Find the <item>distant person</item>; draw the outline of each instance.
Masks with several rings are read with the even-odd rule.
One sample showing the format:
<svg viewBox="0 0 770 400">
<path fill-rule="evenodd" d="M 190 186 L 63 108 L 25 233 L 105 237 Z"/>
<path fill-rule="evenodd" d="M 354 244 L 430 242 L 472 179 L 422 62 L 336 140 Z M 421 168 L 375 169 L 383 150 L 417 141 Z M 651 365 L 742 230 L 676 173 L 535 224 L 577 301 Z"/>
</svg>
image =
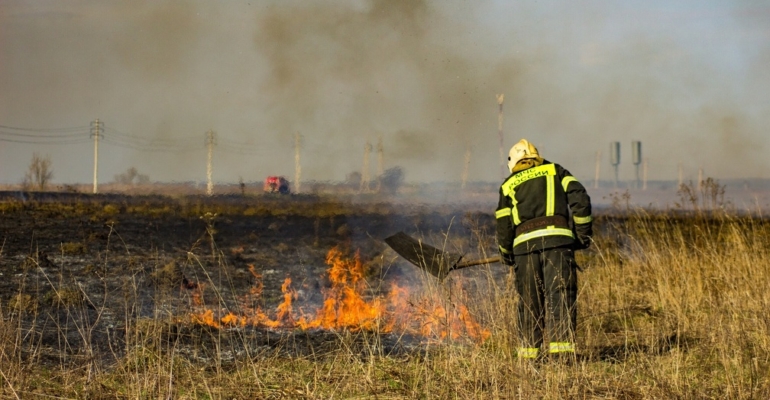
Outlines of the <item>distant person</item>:
<svg viewBox="0 0 770 400">
<path fill-rule="evenodd" d="M 518 323 L 521 345 L 517 350 L 517 357 L 531 359 L 542 357 L 541 350 L 544 344 L 543 333 L 547 334 L 548 344 L 543 350 L 552 355 L 575 355 L 575 345 L 577 285 L 577 269 L 573 250 L 589 248 L 592 232 L 591 204 L 590 199 L 584 187 L 564 167 L 541 158 L 536 147 L 523 138 L 510 149 L 508 165 L 511 173 L 501 186 L 496 214 L 497 228 L 497 240 L 503 263 L 514 267 L 518 297 Z"/>
</svg>

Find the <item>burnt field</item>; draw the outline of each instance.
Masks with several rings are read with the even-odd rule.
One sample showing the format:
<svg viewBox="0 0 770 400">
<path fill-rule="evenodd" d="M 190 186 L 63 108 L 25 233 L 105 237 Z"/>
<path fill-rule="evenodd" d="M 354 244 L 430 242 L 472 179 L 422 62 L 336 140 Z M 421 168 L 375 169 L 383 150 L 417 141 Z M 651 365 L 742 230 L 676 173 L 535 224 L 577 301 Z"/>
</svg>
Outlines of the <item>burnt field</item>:
<svg viewBox="0 0 770 400">
<path fill-rule="evenodd" d="M 765 311 L 768 307 L 770 225 L 766 219 L 752 215 L 692 209 L 651 212 L 633 208 L 599 210 L 595 214 L 596 243 L 590 251 L 580 253 L 578 355 L 568 363 L 529 364 L 516 359 L 515 300 L 508 268 L 495 264 L 454 271 L 442 284 L 397 256 L 382 239 L 402 230 L 431 244 L 472 258 L 495 255 L 494 216 L 484 201 L 437 205 L 395 198 L 299 196 L 143 196 L 4 193 L 0 202 L 0 394 L 12 398 L 60 397 L 73 398 L 439 398 L 584 397 L 627 398 L 713 397 L 762 398 L 770 392 L 770 322 Z"/>
<path fill-rule="evenodd" d="M 95 361 L 108 368 L 126 355 L 126 334 L 142 334 L 141 325 L 152 321 L 180 346 L 179 353 L 206 360 L 208 351 L 225 352 L 225 358 L 274 350 L 291 355 L 321 354 L 336 342 L 338 332 L 384 331 L 383 353 L 418 351 L 426 342 L 450 336 L 478 336 L 480 332 L 466 332 L 465 327 L 444 326 L 451 318 L 430 315 L 437 310 L 424 311 L 420 323 L 399 322 L 395 315 L 384 321 L 384 313 L 409 313 L 407 302 L 414 302 L 423 278 L 416 268 L 397 259 L 382 240 L 401 229 L 441 241 L 449 228 L 459 238 L 469 238 L 472 224 L 492 224 L 491 216 L 448 208 L 400 207 L 374 202 L 358 204 L 293 196 L 181 198 L 41 194 L 25 201 L 12 197 L 4 203 L 1 225 L 2 255 L 0 262 L 0 299 L 8 316 L 16 317 L 25 333 L 23 355 L 54 365 Z M 397 281 L 403 298 L 388 302 Z M 228 339 L 214 347 L 205 343 L 213 337 Z M 338 303 L 327 310 L 322 309 L 330 299 Z M 329 277 L 334 267 L 338 276 Z"/>
</svg>

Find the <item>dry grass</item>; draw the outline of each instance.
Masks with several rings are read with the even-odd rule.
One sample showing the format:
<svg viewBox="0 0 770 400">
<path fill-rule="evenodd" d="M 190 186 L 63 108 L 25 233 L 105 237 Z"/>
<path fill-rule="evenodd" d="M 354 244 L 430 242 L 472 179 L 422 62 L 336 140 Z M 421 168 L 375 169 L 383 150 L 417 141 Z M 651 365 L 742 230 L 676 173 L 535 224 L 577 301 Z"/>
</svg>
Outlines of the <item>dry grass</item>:
<svg viewBox="0 0 770 400">
<path fill-rule="evenodd" d="M 227 398 L 377 398 L 473 399 L 482 398 L 613 398 L 624 399 L 709 398 L 770 399 L 770 261 L 770 228 L 767 221 L 754 217 L 703 213 L 653 213 L 629 211 L 627 216 L 598 218 L 596 244 L 578 259 L 584 268 L 579 281 L 579 356 L 569 364 L 555 362 L 536 364 L 516 359 L 515 308 L 511 278 L 499 279 L 489 268 L 485 275 L 487 292 L 453 294 L 474 299 L 474 312 L 492 332 L 491 338 L 479 345 L 444 343 L 413 354 L 389 356 L 382 353 L 378 333 L 365 333 L 366 352 L 352 351 L 351 340 L 361 341 L 364 334 L 339 333 L 336 349 L 314 357 L 289 357 L 272 348 L 231 357 L 216 332 L 207 332 L 208 359 L 197 359 L 183 352 L 177 325 L 171 317 L 145 318 L 130 317 L 137 285 L 130 282 L 126 286 L 125 349 L 112 349 L 121 355 L 116 365 L 101 365 L 86 353 L 81 361 L 51 365 L 40 356 L 46 349 L 25 338 L 38 328 L 24 324 L 25 316 L 40 311 L 35 300 L 20 294 L 0 307 L 0 392 L 3 398 L 33 398 L 44 395 L 62 398 L 210 399 Z M 85 294 L 62 288 L 49 301 L 71 309 L 74 315 L 90 302 Z M 481 251 L 488 248 L 490 239 L 480 227 L 468 242 L 478 243 Z M 83 341 L 88 341 L 88 320 L 81 324 Z M 444 291 L 434 282 L 426 282 L 428 290 Z"/>
</svg>

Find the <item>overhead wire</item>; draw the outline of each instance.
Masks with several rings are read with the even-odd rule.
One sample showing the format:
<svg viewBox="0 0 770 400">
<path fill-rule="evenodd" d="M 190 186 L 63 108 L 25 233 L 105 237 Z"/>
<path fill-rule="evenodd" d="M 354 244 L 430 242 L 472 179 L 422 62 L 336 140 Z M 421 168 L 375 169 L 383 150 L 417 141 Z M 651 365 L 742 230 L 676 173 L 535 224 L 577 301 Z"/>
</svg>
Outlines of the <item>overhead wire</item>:
<svg viewBox="0 0 770 400">
<path fill-rule="evenodd" d="M 0 135 L 5 136 L 19 137 L 34 138 L 60 138 L 81 137 L 85 136 L 87 139 L 87 132 L 78 132 L 59 134 L 28 134 L 24 133 L 10 132 L 0 129 Z"/>
<path fill-rule="evenodd" d="M 34 135 L 11 132 L 0 130 L 0 141 L 13 143 L 36 144 L 49 144 L 53 145 L 58 144 L 75 144 L 89 141 L 89 136 L 83 133 L 76 134 L 72 133 L 57 135 L 46 134 L 40 135 Z"/>
<path fill-rule="evenodd" d="M 0 141 L 6 142 L 28 144 L 50 144 L 63 145 L 76 144 L 87 143 L 91 141 L 89 138 L 77 139 L 73 140 L 45 141 L 24 140 L 4 138 L 0 137 Z"/>
<path fill-rule="evenodd" d="M 107 128 L 106 126 L 105 131 L 111 133 L 112 136 L 119 137 L 128 141 L 133 141 L 137 143 L 145 144 L 150 145 L 173 145 L 180 142 L 180 139 L 161 139 L 155 138 L 151 139 L 144 137 L 130 134 L 119 131 L 113 128 Z"/>
<path fill-rule="evenodd" d="M 246 155 L 260 155 L 265 154 L 270 151 L 274 151 L 276 147 L 272 146 L 267 146 L 245 145 L 241 143 L 224 141 L 219 141 L 215 147 L 215 151 L 224 151 L 230 153 L 234 153 Z"/>
<path fill-rule="evenodd" d="M 29 128 L 0 125 L 0 141 L 6 142 L 28 144 L 82 144 L 92 141 L 94 130 L 88 126 L 61 128 Z M 191 152 L 205 149 L 205 143 L 195 144 L 188 139 L 170 138 L 148 138 L 132 134 L 107 126 L 102 125 L 100 129 L 100 140 L 108 145 L 146 152 L 160 152 L 178 154 Z M 235 141 L 219 137 L 214 142 L 214 152 L 254 156 L 264 155 L 275 150 L 277 146 L 269 145 L 264 145 Z"/>
<path fill-rule="evenodd" d="M 104 140 L 109 143 L 114 145 L 138 150 L 154 152 L 162 152 L 181 153 L 193 151 L 202 148 L 202 146 L 189 143 L 189 141 L 177 139 L 151 139 L 126 133 L 112 128 L 104 128 L 110 134 L 104 136 Z"/>
<path fill-rule="evenodd" d="M 89 126 L 58 128 L 33 128 L 19 127 L 7 125 L 0 125 L 0 141 L 13 143 L 28 144 L 68 145 L 85 143 L 89 141 Z"/>
<path fill-rule="evenodd" d="M 173 147 L 153 145 L 132 143 L 120 139 L 112 138 L 106 135 L 101 141 L 114 146 L 147 152 L 155 152 L 176 153 L 176 154 L 194 151 L 202 149 L 202 146 L 179 146 Z"/>
<path fill-rule="evenodd" d="M 32 132 L 60 132 L 75 131 L 90 130 L 89 126 L 72 127 L 64 128 L 33 128 L 17 127 L 2 125 L 0 125 L 0 128 L 15 130 L 25 131 Z"/>
</svg>

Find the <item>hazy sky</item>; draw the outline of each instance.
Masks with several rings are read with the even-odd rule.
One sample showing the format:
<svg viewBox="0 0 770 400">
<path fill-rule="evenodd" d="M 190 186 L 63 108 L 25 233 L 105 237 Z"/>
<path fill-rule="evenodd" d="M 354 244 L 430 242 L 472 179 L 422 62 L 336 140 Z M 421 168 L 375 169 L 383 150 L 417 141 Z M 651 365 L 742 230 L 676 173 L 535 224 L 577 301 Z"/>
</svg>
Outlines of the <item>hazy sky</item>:
<svg viewBox="0 0 770 400">
<path fill-rule="evenodd" d="M 294 134 L 302 134 L 302 180 L 339 180 L 362 168 L 365 143 L 383 139 L 384 167 L 402 166 L 409 181 L 459 181 L 467 148 L 471 149 L 469 180 L 500 181 L 496 94 L 504 92 L 504 151 L 523 136 L 537 145 L 546 158 L 562 164 L 583 180 L 593 179 L 596 151 L 602 151 L 602 176 L 610 179 L 609 142 L 622 142 L 621 178 L 632 177 L 631 140 L 641 140 L 651 179 L 676 179 L 679 162 L 690 179 L 702 165 L 706 175 L 718 178 L 770 177 L 770 5 L 763 1 L 634 1 L 622 0 L 540 1 L 452 0 L 226 1 L 176 1 L 0 0 L 0 183 L 19 183 L 34 152 L 52 157 L 55 183 L 90 183 L 93 175 L 93 144 L 87 126 L 98 117 L 106 126 L 100 147 L 99 180 L 106 183 L 132 166 L 156 181 L 206 181 L 205 131 L 215 130 L 214 179 L 221 182 L 257 181 L 272 173 L 294 177 Z M 376 173 L 377 156 L 370 155 L 372 174 Z"/>
</svg>

